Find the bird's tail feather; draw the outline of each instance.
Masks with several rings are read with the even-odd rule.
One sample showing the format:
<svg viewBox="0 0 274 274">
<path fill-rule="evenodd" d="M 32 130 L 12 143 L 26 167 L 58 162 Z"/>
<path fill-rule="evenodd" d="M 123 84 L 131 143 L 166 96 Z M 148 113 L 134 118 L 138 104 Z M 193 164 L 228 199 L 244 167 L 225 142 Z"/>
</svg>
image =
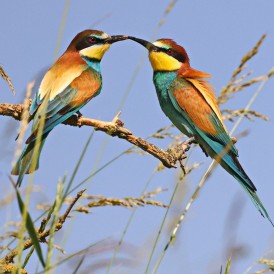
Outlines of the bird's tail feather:
<svg viewBox="0 0 274 274">
<path fill-rule="evenodd" d="M 38 148 L 36 149 L 35 149 L 38 144 L 36 141 L 30 143 L 26 145 L 19 158 L 16 163 L 11 172 L 12 175 L 18 175 L 17 184 L 20 187 L 25 174 L 29 174 L 32 173 L 39 168 L 39 162 L 40 154 L 44 144 L 45 140 L 45 138 L 43 138 L 43 139 L 40 143 Z"/>
<path fill-rule="evenodd" d="M 274 225 L 269 215 L 258 196 L 256 193 L 256 188 L 241 166 L 236 157 L 237 156 L 233 156 L 228 153 L 224 156 L 220 162 L 221 166 L 225 168 L 235 179 L 237 179 L 240 184 L 245 190 L 251 199 L 253 203 L 258 210 L 262 216 L 267 218 L 273 226 L 274 226 Z M 254 188 L 251 187 L 254 186 Z"/>
<path fill-rule="evenodd" d="M 274 225 L 267 211 L 260 200 L 256 193 L 257 189 L 240 164 L 236 156 L 231 152 L 227 152 L 225 147 L 219 143 L 215 142 L 213 145 L 211 141 L 211 145 L 209 149 L 208 143 L 204 146 L 207 147 L 206 152 L 213 158 L 229 173 L 236 179 L 245 190 L 251 199 L 253 203 L 258 210 L 262 216 L 267 218 L 274 227 Z M 229 148 L 226 149 L 229 151 Z"/>
<path fill-rule="evenodd" d="M 255 192 L 253 192 L 248 188 L 247 188 L 243 185 L 241 184 L 246 191 L 250 197 L 253 203 L 258 210 L 261 214 L 262 216 L 267 218 L 269 220 L 273 227 L 274 227 L 274 225 L 266 210 L 261 201 Z"/>
</svg>

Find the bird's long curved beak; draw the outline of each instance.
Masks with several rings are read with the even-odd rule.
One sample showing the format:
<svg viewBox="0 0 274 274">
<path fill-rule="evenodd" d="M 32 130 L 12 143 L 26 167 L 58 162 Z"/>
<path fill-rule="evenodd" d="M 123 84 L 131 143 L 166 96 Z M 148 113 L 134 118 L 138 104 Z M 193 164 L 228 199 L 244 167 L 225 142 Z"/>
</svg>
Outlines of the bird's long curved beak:
<svg viewBox="0 0 274 274">
<path fill-rule="evenodd" d="M 106 42 L 111 44 L 116 42 L 128 39 L 128 36 L 122 35 L 113 35 L 115 36 L 110 36 L 109 39 L 106 40 Z"/>
<path fill-rule="evenodd" d="M 131 36 L 128 36 L 127 40 L 128 39 L 132 40 L 142 45 L 149 50 L 151 50 L 156 47 L 156 46 L 151 43 L 151 42 L 141 39 Z"/>
</svg>

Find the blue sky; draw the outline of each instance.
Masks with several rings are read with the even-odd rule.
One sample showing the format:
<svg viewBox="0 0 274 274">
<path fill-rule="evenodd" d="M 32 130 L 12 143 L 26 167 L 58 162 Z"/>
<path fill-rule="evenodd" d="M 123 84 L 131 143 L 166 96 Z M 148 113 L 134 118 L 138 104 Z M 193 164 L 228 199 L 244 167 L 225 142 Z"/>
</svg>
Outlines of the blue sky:
<svg viewBox="0 0 274 274">
<path fill-rule="evenodd" d="M 190 57 L 192 67 L 214 75 L 210 82 L 215 86 L 217 95 L 227 82 L 243 56 L 253 47 L 262 34 L 268 34 L 259 53 L 248 65 L 247 71 L 252 71 L 254 77 L 267 73 L 274 65 L 274 40 L 273 17 L 274 3 L 270 1 L 216 1 L 178 1 L 155 37 L 155 31 L 161 17 L 170 1 L 121 1 L 89 1 L 83 0 L 70 3 L 58 57 L 64 51 L 74 36 L 83 29 L 96 28 L 111 34 L 128 34 L 148 40 L 158 38 L 171 38 L 185 47 Z M 253 262 L 273 248 L 273 227 L 262 218 L 234 179 L 219 167 L 206 184 L 190 210 L 180 230 L 174 246 L 169 249 L 157 273 L 218 273 L 230 255 L 224 251 L 230 241 L 244 248 L 241 259 L 232 261 L 232 273 L 243 273 Z M 0 102 L 20 103 L 24 97 L 26 84 L 44 68 L 50 66 L 53 62 L 60 25 L 66 1 L 40 1 L 2 1 L 0 15 L 1 26 L 0 63 L 12 80 L 18 95 L 13 96 L 4 81 L 0 80 Z M 257 187 L 259 196 L 274 220 L 274 205 L 273 144 L 274 136 L 273 119 L 274 83 L 271 79 L 251 107 L 270 118 L 269 122 L 258 120 L 254 122 L 243 120 L 235 135 L 245 130 L 250 134 L 237 142 L 241 163 Z M 92 130 L 86 127 L 79 129 L 60 125 L 50 134 L 41 156 L 40 168 L 35 175 L 35 182 L 43 191 L 33 194 L 31 207 L 34 217 L 40 213 L 34 208 L 36 203 L 53 201 L 58 179 L 66 173 L 70 175 Z M 116 114 L 137 65 L 146 53 L 143 47 L 130 41 L 126 41 L 113 45 L 102 61 L 103 87 L 102 93 L 83 108 L 82 113 L 87 117 L 110 121 Z M 154 157 L 130 154 L 122 157 L 93 178 L 88 185 L 87 194 L 100 194 L 109 197 L 138 197 L 158 162 Z M 170 123 L 160 109 L 152 81 L 152 70 L 146 58 L 123 105 L 121 118 L 134 134 L 144 138 Z M 65 230 L 71 231 L 63 248 L 69 253 L 75 252 L 98 240 L 110 237 L 115 240 L 119 239 L 132 210 L 111 207 L 93 209 L 89 216 L 80 215 L 74 220 L 69 220 L 62 232 L 57 234 L 56 241 L 61 245 Z M 152 244 L 165 212 L 162 208 L 146 207 L 137 209 L 136 215 L 125 239 L 126 243 L 120 257 L 138 257 L 137 264 L 130 268 L 119 268 L 118 273 L 143 273 Z M 124 141 L 116 138 L 107 138 L 104 133 L 96 132 L 75 181 L 80 182 L 97 168 L 131 146 Z M 7 175 L 10 171 L 15 147 L 16 130 L 19 124 L 8 117 L 0 117 L 1 134 L 0 159 L 1 198 L 12 191 Z M 210 163 L 200 149 L 196 149 L 190 159 L 190 163 L 204 162 L 184 183 L 183 187 L 170 214 L 170 221 L 182 211 L 204 172 Z M 153 178 L 148 190 L 153 190 L 159 186 L 169 189 L 155 198 L 160 201 L 168 203 L 179 171 L 167 169 L 157 173 Z M 243 109 L 259 85 L 253 85 L 228 103 L 224 108 Z M 1 208 L 0 215 L 2 220 L 19 221 L 20 217 L 15 203 L 9 209 Z M 154 264 L 161 253 L 169 235 L 166 228 L 155 254 Z M 95 263 L 101 258 L 111 258 L 112 252 L 97 256 L 89 256 L 85 266 Z M 166 148 L 171 140 L 152 140 L 162 148 Z M 130 244 L 138 254 L 130 255 Z M 240 213 L 240 219 L 237 226 L 233 221 Z M 60 267 L 65 271 L 69 271 L 70 265 Z M 34 259 L 31 263 L 34 270 L 37 264 Z M 99 154 L 106 142 L 104 154 Z M 107 273 L 103 267 L 97 273 Z M 226 122 L 228 128 L 232 129 L 232 123 Z M 6 229 L 2 223 L 2 232 Z"/>
</svg>

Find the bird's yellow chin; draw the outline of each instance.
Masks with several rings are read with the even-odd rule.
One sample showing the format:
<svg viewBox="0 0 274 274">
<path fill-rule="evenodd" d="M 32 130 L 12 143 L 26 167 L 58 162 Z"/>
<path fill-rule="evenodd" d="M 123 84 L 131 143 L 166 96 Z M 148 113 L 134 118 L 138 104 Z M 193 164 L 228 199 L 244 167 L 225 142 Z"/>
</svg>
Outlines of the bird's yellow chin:
<svg viewBox="0 0 274 274">
<path fill-rule="evenodd" d="M 149 54 L 149 58 L 154 71 L 171 71 L 178 70 L 181 66 L 183 64 L 176 59 L 171 56 L 170 56 L 163 52 L 159 52 L 151 51 Z"/>
<path fill-rule="evenodd" d="M 90 47 L 86 48 L 83 49 L 79 51 L 79 53 L 81 56 L 93 59 L 101 60 L 106 51 L 110 48 L 110 44 L 103 44 L 101 45 L 94 45 Z"/>
</svg>

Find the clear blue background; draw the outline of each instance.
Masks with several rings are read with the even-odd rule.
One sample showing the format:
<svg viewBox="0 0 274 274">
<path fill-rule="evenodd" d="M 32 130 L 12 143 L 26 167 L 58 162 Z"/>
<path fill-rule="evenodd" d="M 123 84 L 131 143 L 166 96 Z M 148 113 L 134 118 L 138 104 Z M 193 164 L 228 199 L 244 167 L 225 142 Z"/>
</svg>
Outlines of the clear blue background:
<svg viewBox="0 0 274 274">
<path fill-rule="evenodd" d="M 191 208 L 181 228 L 174 247 L 169 249 L 157 273 L 219 273 L 221 265 L 232 255 L 232 273 L 243 273 L 253 262 L 273 248 L 273 228 L 268 221 L 262 218 L 234 179 L 219 167 L 206 184 Z M 186 48 L 194 68 L 211 73 L 214 77 L 210 82 L 215 86 L 217 95 L 227 82 L 243 56 L 253 47 L 262 34 L 266 33 L 267 37 L 258 54 L 248 65 L 247 71 L 253 71 L 255 77 L 266 73 L 274 66 L 274 3 L 270 1 L 221 1 L 217 0 L 203 1 L 178 1 L 156 38 L 170 37 Z M 13 97 L 6 83 L 0 79 L 0 102 L 21 103 L 24 96 L 26 84 L 44 68 L 52 64 L 65 1 L 52 1 L 2 1 L 0 12 L 0 63 L 12 80 L 18 95 Z M 159 21 L 170 1 L 145 0 L 135 1 L 82 1 L 71 1 L 61 44 L 60 56 L 77 32 L 89 28 L 101 29 L 110 34 L 127 34 L 151 40 Z M 273 167 L 274 163 L 273 144 L 274 136 L 273 119 L 274 85 L 271 79 L 251 107 L 271 118 L 270 123 L 258 119 L 255 123 L 246 120 L 242 122 L 236 134 L 249 129 L 249 135 L 237 142 L 241 162 L 257 187 L 259 195 L 274 220 L 274 178 Z M 92 129 L 85 126 L 81 129 L 60 125 L 50 134 L 41 156 L 40 169 L 35 175 L 35 182 L 42 190 L 32 195 L 31 211 L 34 217 L 40 213 L 34 208 L 37 203 L 54 201 L 57 180 L 67 172 L 70 176 Z M 115 44 L 105 56 L 101 65 L 104 83 L 101 95 L 90 102 L 82 111 L 85 116 L 110 121 L 118 111 L 118 107 L 136 67 L 145 53 L 144 48 L 130 41 Z M 110 237 L 111 241 L 118 240 L 131 213 L 129 209 L 110 207 L 92 209 L 91 215 L 78 215 L 75 220 L 68 220 L 63 230 L 56 235 L 56 243 L 62 246 L 68 254 L 75 252 L 98 240 Z M 131 154 L 122 157 L 93 178 L 86 193 L 99 194 L 109 197 L 138 197 L 158 162 L 154 157 Z M 134 134 L 144 138 L 170 123 L 160 109 L 152 81 L 152 70 L 147 58 L 134 83 L 122 112 L 121 118 Z M 113 274 L 118 268 L 118 273 L 143 273 L 165 209 L 147 206 L 138 210 L 125 238 L 125 244 L 118 256 L 129 259 L 128 268 L 122 263 L 111 270 Z M 127 142 L 116 138 L 109 138 L 102 159 L 99 155 L 107 136 L 101 132 L 96 132 L 75 181 L 77 184 L 93 171 L 130 146 Z M 8 178 L 16 144 L 14 140 L 19 123 L 7 117 L 0 117 L 0 162 L 1 198 L 13 192 Z M 153 266 L 163 249 L 169 235 L 168 230 L 184 208 L 189 198 L 210 162 L 199 148 L 191 157 L 190 163 L 203 162 L 200 168 L 194 171 L 187 181 L 181 184 L 186 187 L 179 193 L 170 215 L 169 222 L 158 246 Z M 168 203 L 178 175 L 178 170 L 167 169 L 156 174 L 149 187 L 150 191 L 159 186 L 169 189 L 155 198 L 160 201 Z M 87 256 L 82 273 L 106 273 L 105 266 L 96 268 L 93 264 L 101 263 L 103 258 L 108 262 L 112 255 L 112 251 L 102 251 L 101 254 Z M 0 210 L 2 234 L 9 229 L 4 225 L 8 221 L 20 221 L 20 216 L 15 202 L 10 208 L 5 207 Z M 243 108 L 259 85 L 255 85 L 241 93 L 224 108 Z M 56 270 L 71 273 L 75 266 L 71 263 Z M 155 144 L 166 149 L 170 140 L 153 140 Z M 32 258 L 30 274 L 36 267 L 37 261 Z M 234 253 L 226 251 L 230 244 L 234 247 Z M 233 124 L 225 122 L 230 130 Z M 63 236 L 68 238 L 63 246 Z"/>
</svg>

